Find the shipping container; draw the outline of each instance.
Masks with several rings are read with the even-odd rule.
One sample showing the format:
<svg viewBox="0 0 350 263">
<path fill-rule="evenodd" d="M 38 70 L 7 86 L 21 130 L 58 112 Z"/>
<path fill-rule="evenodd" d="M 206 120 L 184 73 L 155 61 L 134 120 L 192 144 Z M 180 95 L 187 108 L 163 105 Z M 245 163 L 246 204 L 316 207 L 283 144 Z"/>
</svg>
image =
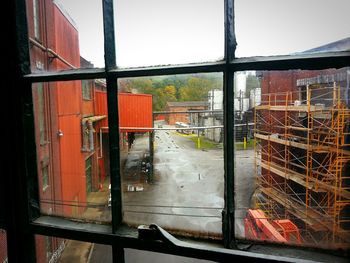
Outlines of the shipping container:
<svg viewBox="0 0 350 263">
<path fill-rule="evenodd" d="M 146 129 L 142 130 L 131 128 L 152 128 L 153 126 L 152 99 L 152 95 L 146 94 L 118 93 L 119 115 L 119 124 L 121 128 L 122 132 L 146 132 L 151 131 Z M 107 115 L 107 96 L 106 92 L 100 91 L 95 91 L 95 115 Z M 107 118 L 99 122 L 99 127 L 108 127 L 108 120 Z"/>
<path fill-rule="evenodd" d="M 119 122 L 122 132 L 146 132 L 151 131 L 146 129 L 142 130 L 134 129 L 133 128 L 153 128 L 152 103 L 152 95 L 146 94 L 119 93 L 119 101 L 118 99 L 119 107 Z"/>
</svg>

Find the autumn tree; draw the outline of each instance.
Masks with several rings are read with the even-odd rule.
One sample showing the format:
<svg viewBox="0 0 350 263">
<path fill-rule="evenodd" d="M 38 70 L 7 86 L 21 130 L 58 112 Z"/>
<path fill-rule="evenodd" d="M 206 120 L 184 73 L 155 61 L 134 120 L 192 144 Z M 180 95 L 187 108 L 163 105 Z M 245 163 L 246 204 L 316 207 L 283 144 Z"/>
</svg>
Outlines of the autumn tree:
<svg viewBox="0 0 350 263">
<path fill-rule="evenodd" d="M 187 85 L 181 88 L 180 89 L 180 100 L 183 101 L 200 101 L 207 100 L 209 90 L 213 89 L 213 85 L 212 81 L 203 78 L 191 77 L 192 78 L 188 79 Z"/>
</svg>

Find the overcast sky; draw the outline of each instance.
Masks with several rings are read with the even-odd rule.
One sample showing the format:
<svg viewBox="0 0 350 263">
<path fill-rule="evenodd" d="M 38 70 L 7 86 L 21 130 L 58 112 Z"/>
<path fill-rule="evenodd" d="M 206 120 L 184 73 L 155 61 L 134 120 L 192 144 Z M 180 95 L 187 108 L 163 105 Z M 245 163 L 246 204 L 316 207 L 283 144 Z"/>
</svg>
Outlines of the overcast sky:
<svg viewBox="0 0 350 263">
<path fill-rule="evenodd" d="M 224 54 L 224 5 L 222 0 L 117 0 L 115 10 L 117 61 L 118 66 L 125 67 L 176 64 L 212 61 L 222 59 Z M 236 33 L 238 45 L 236 55 L 240 57 L 244 56 L 288 54 L 305 50 L 345 38 L 350 36 L 350 0 L 235 0 L 236 4 L 235 11 Z M 56 0 L 61 3 L 76 23 L 79 31 L 81 55 L 98 67 L 103 67 L 104 63 L 102 9 L 101 0 Z"/>
</svg>

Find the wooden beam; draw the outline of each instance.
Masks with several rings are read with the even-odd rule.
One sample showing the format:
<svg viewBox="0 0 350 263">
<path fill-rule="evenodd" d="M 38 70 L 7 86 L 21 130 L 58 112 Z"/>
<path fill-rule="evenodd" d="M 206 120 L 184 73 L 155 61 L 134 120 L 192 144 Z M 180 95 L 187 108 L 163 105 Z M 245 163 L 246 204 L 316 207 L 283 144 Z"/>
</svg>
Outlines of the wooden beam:
<svg viewBox="0 0 350 263">
<path fill-rule="evenodd" d="M 310 107 L 306 105 L 298 106 L 287 106 L 279 105 L 275 106 L 267 105 L 260 105 L 255 107 L 256 110 L 262 110 L 281 111 L 285 111 L 304 112 L 309 112 L 322 111 L 325 109 L 323 105 L 318 106 L 312 105 Z"/>
<path fill-rule="evenodd" d="M 254 134 L 255 138 L 256 138 L 273 142 L 288 146 L 294 147 L 306 150 L 313 151 L 316 153 L 339 152 L 338 153 L 350 156 L 350 151 L 342 149 L 338 149 L 335 147 L 325 146 L 321 146 L 313 145 L 302 143 L 291 141 L 279 138 L 272 135 L 264 135 L 256 133 Z"/>
<path fill-rule="evenodd" d="M 269 170 L 275 174 L 280 176 L 286 179 L 291 180 L 307 188 L 316 192 L 327 191 L 335 193 L 347 199 L 350 199 L 350 192 L 343 189 L 338 188 L 333 185 L 321 181 L 316 178 L 312 177 L 308 179 L 312 182 L 308 184 L 308 188 L 306 185 L 306 176 L 303 174 L 298 173 L 292 170 L 288 169 L 273 162 L 269 163 L 260 160 L 257 164 L 260 164 L 262 168 Z"/>
<path fill-rule="evenodd" d="M 282 193 L 272 188 L 262 188 L 262 192 L 270 197 L 278 203 L 284 206 L 287 211 L 300 219 L 310 226 L 314 231 L 329 231 L 334 232 L 333 226 L 333 222 L 326 222 L 325 220 L 327 216 L 317 211 L 310 207 L 306 208 L 306 205 L 293 200 L 284 193 Z M 350 232 L 339 227 L 335 234 L 345 241 L 350 243 Z"/>
</svg>

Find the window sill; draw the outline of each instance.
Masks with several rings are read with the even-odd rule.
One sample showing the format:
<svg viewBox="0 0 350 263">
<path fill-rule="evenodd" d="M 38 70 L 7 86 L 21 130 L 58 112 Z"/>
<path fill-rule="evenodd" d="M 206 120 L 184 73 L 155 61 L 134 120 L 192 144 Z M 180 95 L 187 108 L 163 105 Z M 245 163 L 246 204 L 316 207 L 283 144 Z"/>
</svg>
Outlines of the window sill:
<svg viewBox="0 0 350 263">
<path fill-rule="evenodd" d="M 236 260 L 246 262 L 307 262 L 303 260 L 308 260 L 322 262 L 347 262 L 345 258 L 324 253 L 309 251 L 304 248 L 295 248 L 272 245 L 263 245 L 257 244 L 249 247 L 249 251 L 245 251 L 233 249 L 232 250 L 223 248 L 218 242 L 213 242 L 205 240 L 200 241 L 191 239 L 177 239 L 164 231 L 165 234 L 163 240 L 141 239 L 138 236 L 138 230 L 124 225 L 119 227 L 115 234 L 112 234 L 112 225 L 106 225 L 79 222 L 57 217 L 42 216 L 30 224 L 31 231 L 36 234 L 55 236 L 63 238 L 72 239 L 88 242 L 120 246 L 124 248 L 129 248 L 163 253 L 208 260 L 217 261 L 231 261 Z"/>
</svg>

